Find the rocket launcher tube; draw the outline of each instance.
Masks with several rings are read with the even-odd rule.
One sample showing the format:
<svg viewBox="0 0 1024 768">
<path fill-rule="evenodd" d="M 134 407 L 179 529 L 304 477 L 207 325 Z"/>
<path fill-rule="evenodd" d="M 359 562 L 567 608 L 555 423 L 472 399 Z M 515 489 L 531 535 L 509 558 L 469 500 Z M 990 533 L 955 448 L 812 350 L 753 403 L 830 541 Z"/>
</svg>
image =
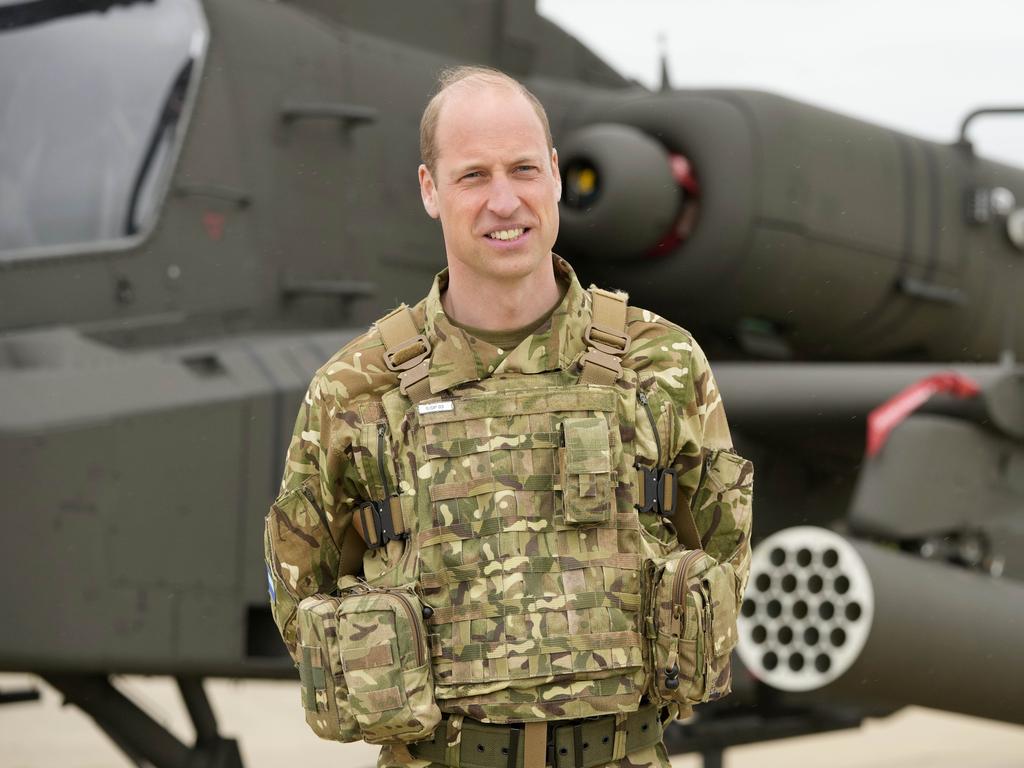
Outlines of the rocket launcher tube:
<svg viewBox="0 0 1024 768">
<path fill-rule="evenodd" d="M 1024 725 L 1024 667 L 1019 660 L 1020 641 L 1024 633 L 1024 585 L 1011 580 L 1000 580 L 958 567 L 928 561 L 865 541 L 852 540 L 822 528 L 796 527 L 775 533 L 754 549 L 749 586 L 741 611 L 739 653 L 744 665 L 763 682 L 785 691 L 816 691 L 857 702 L 926 706 Z"/>
</svg>

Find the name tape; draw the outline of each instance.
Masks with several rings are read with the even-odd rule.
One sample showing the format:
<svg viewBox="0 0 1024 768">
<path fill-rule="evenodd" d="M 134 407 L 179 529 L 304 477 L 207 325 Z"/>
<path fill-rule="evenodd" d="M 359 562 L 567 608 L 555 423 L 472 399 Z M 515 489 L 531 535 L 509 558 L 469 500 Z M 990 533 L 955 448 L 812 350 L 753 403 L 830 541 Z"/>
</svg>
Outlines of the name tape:
<svg viewBox="0 0 1024 768">
<path fill-rule="evenodd" d="M 454 411 L 454 404 L 450 401 L 440 401 L 442 402 L 419 404 L 418 409 L 419 414 L 424 414 L 449 411 Z"/>
</svg>

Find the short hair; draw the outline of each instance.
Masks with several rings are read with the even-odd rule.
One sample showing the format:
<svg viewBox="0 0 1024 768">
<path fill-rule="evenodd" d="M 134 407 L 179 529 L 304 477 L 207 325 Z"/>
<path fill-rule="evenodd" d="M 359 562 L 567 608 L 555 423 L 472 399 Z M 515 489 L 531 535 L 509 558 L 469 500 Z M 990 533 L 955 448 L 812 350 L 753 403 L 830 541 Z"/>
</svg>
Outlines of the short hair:
<svg viewBox="0 0 1024 768">
<path fill-rule="evenodd" d="M 553 148 L 553 141 L 548 118 L 545 109 L 537 97 L 519 81 L 499 70 L 484 66 L 457 66 L 442 70 L 439 75 L 436 90 L 423 112 L 420 123 L 420 150 L 422 162 L 426 165 L 431 174 L 435 172 L 438 153 L 436 142 L 436 132 L 440 114 L 448 89 L 458 84 L 471 80 L 486 84 L 507 87 L 522 94 L 534 109 L 543 129 L 549 153 Z"/>
</svg>

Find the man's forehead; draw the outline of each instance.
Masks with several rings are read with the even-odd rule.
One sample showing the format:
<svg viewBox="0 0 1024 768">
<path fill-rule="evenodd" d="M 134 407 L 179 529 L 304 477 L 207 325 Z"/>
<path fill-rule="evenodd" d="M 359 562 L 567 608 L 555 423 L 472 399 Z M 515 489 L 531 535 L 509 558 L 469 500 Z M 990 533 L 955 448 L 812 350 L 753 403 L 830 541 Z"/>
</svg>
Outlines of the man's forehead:
<svg viewBox="0 0 1024 768">
<path fill-rule="evenodd" d="M 545 156 L 547 148 L 546 136 L 540 118 L 527 98 L 516 87 L 503 83 L 463 81 L 450 86 L 441 108 L 437 127 L 436 142 L 439 158 L 447 154 L 462 155 L 495 149 L 510 149 L 525 154 Z"/>
</svg>

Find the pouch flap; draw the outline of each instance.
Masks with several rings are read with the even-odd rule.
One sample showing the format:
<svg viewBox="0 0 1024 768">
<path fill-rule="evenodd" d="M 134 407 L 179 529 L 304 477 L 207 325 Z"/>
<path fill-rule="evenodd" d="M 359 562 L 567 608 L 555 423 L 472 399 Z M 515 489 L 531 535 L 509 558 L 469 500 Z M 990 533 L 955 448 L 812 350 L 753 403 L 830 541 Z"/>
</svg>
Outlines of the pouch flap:
<svg viewBox="0 0 1024 768">
<path fill-rule="evenodd" d="M 570 474 L 582 474 L 609 473 L 611 465 L 608 424 L 603 417 L 568 418 L 563 422 L 566 456 L 566 472 Z"/>
<path fill-rule="evenodd" d="M 397 686 L 393 686 L 382 690 L 365 691 L 361 694 L 357 705 L 362 713 L 367 714 L 378 713 L 400 708 L 404 706 L 405 700 Z"/>
<path fill-rule="evenodd" d="M 387 664 L 393 664 L 395 658 L 392 646 L 397 639 L 394 613 L 388 610 L 349 611 L 347 604 L 339 615 L 338 626 L 342 663 L 346 672 L 377 667 Z M 360 676 L 358 683 L 363 683 L 367 681 Z M 350 686 L 354 683 L 350 678 Z M 387 651 L 379 650 L 386 647 Z"/>
<path fill-rule="evenodd" d="M 708 481 L 712 486 L 721 491 L 742 487 L 752 482 L 753 476 L 753 466 L 751 462 L 733 451 L 727 450 L 718 450 L 710 459 L 708 466 Z"/>
</svg>

